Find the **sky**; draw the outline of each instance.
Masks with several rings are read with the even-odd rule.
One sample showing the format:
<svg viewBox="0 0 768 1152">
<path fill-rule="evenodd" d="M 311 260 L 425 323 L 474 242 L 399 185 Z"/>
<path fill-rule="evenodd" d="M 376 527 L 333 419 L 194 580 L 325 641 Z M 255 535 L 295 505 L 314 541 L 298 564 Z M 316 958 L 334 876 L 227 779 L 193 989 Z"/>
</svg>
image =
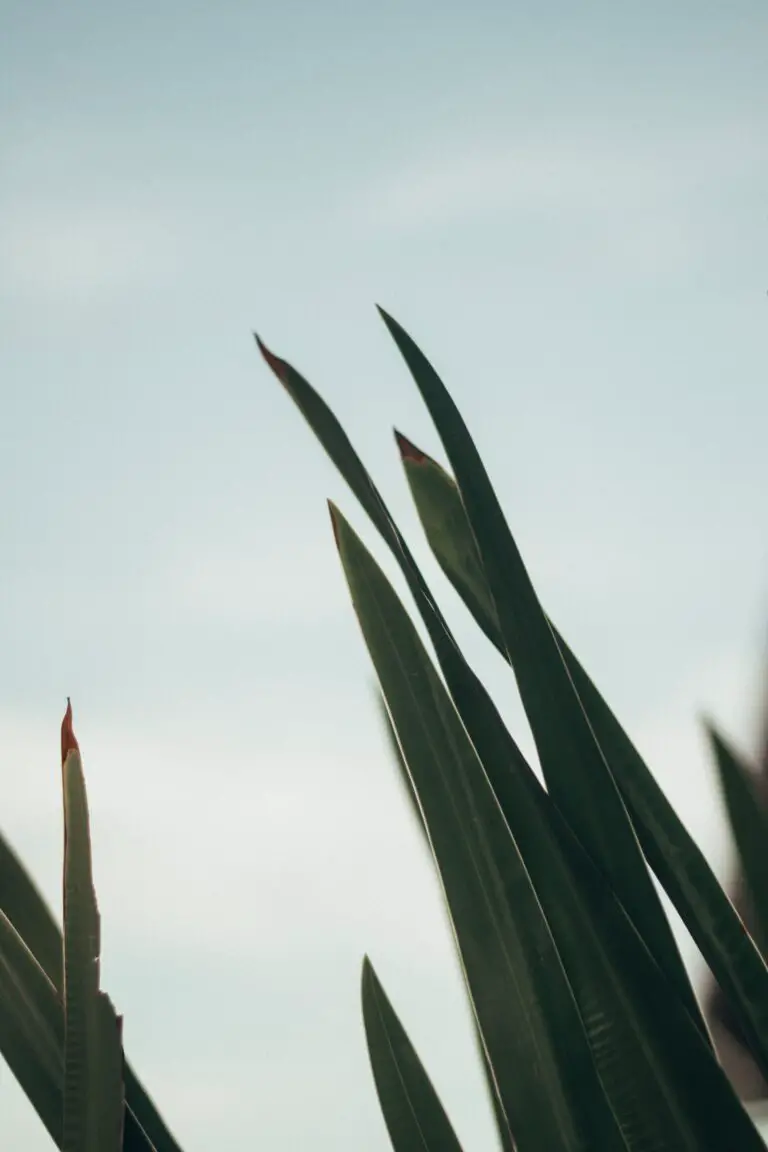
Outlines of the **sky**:
<svg viewBox="0 0 768 1152">
<path fill-rule="evenodd" d="M 377 5 L 327 0 L 35 4 L 6 0 L 0 7 L 0 531 L 0 807 L 2 827 L 57 910 L 60 902 L 61 811 L 57 729 L 70 694 L 90 792 L 95 874 L 103 921 L 103 982 L 124 1017 L 126 1051 L 186 1152 L 253 1147 L 384 1150 L 389 1146 L 368 1067 L 359 1002 L 360 961 L 367 952 L 420 1052 L 467 1150 L 495 1147 L 462 987 L 436 883 L 389 758 L 372 691 L 372 674 L 334 548 L 324 499 L 333 497 L 391 574 L 383 547 L 253 346 L 253 330 L 305 374 L 334 408 L 389 501 L 472 664 L 486 680 L 522 748 L 535 755 L 511 675 L 477 631 L 425 550 L 392 439 L 392 425 L 442 460 L 438 439 L 373 305 L 379 302 L 410 331 L 438 368 L 471 427 L 542 600 L 621 718 L 720 875 L 727 878 L 732 852 L 699 718 L 709 713 L 747 754 L 758 748 L 768 635 L 768 534 L 765 521 L 768 335 L 768 11 L 758 2 L 661 4 L 397 0 Z M 0 1122 L 8 1147 L 43 1152 L 50 1142 L 4 1066 L 0 1066 Z M 681 931 L 682 951 L 699 979 L 702 965 Z"/>
</svg>

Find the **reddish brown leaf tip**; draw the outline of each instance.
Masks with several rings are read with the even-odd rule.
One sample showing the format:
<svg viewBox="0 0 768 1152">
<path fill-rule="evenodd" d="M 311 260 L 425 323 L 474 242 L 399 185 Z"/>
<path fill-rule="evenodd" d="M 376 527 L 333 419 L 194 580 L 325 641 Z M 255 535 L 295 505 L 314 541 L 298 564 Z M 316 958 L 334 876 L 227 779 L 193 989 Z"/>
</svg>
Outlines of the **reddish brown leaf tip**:
<svg viewBox="0 0 768 1152">
<path fill-rule="evenodd" d="M 254 337 L 262 357 L 278 378 L 284 385 L 287 384 L 287 363 L 273 354 L 262 341 L 256 332 Z"/>
<path fill-rule="evenodd" d="M 62 722 L 61 731 L 61 748 L 62 766 L 63 766 L 70 751 L 75 751 L 79 752 L 79 746 L 73 730 L 72 717 L 72 710 L 70 698 L 67 696 L 67 708 Z"/>
<path fill-rule="evenodd" d="M 337 548 L 340 548 L 339 531 L 339 527 L 338 518 L 340 514 L 333 501 L 329 499 L 328 504 L 329 512 L 335 541 Z"/>
<path fill-rule="evenodd" d="M 418 464 L 422 464 L 428 462 L 428 457 L 410 441 L 395 428 L 394 434 L 402 460 L 410 460 Z"/>
</svg>

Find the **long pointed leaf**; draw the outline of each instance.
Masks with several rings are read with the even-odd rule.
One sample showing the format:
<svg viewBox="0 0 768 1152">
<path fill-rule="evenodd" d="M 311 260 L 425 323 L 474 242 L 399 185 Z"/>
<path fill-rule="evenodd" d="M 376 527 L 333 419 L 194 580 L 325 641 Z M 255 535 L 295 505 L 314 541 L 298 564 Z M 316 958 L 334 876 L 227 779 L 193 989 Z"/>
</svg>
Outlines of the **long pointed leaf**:
<svg viewBox="0 0 768 1152">
<path fill-rule="evenodd" d="M 16 1077 L 57 1146 L 62 1147 L 64 1037 L 64 1019 L 61 999 L 53 984 L 7 917 L 0 913 L 0 1053 Z M 126 1110 L 122 1152 L 158 1152 L 129 1106 Z"/>
<path fill-rule="evenodd" d="M 431 849 L 427 832 L 414 788 L 398 742 L 397 734 L 389 714 L 384 697 L 378 689 L 377 700 L 385 727 L 388 744 L 397 765 L 398 776 L 406 792 L 410 809 L 423 837 L 423 841 L 431 855 Z M 479 1057 L 482 1063 L 487 1090 L 494 1114 L 498 1135 L 502 1148 L 502 1152 L 515 1152 L 507 1121 L 500 1106 L 493 1080 L 493 1075 L 488 1063 L 487 1056 L 473 1016 L 476 1043 Z"/>
<path fill-rule="evenodd" d="M 71 705 L 69 701 L 62 727 L 62 768 L 64 805 L 64 1004 L 65 1017 L 62 1152 L 121 1152 L 124 1106 L 121 1028 L 112 1006 L 99 987 L 100 953 L 100 919 L 93 881 L 87 796 L 79 749 L 72 728 Z"/>
<path fill-rule="evenodd" d="M 383 319 L 407 365 L 434 422 L 452 466 L 492 595 L 506 652 L 512 665 L 551 795 L 587 850 L 607 875 L 642 936 L 693 1015 L 701 1014 L 673 935 L 645 863 L 624 803 L 578 698 L 556 642 L 479 455 L 459 411 L 431 364 L 403 328 L 380 308 Z"/>
<path fill-rule="evenodd" d="M 362 986 L 362 1007 L 368 1050 L 377 1091 L 383 1115 L 395 1152 L 462 1152 L 461 1146 L 435 1090 L 408 1036 L 392 1006 L 367 956 L 363 963 Z"/>
<path fill-rule="evenodd" d="M 62 988 L 62 959 L 63 943 L 61 930 L 52 912 L 26 869 L 4 837 L 0 833 L 0 907 L 19 934 L 56 989 Z M 182 1152 L 180 1147 L 158 1112 L 154 1103 L 127 1060 L 124 1069 L 126 1102 L 129 1110 L 124 1137 L 124 1149 L 128 1152 L 128 1140 L 134 1140 L 150 1140 L 157 1152 Z"/>
</svg>

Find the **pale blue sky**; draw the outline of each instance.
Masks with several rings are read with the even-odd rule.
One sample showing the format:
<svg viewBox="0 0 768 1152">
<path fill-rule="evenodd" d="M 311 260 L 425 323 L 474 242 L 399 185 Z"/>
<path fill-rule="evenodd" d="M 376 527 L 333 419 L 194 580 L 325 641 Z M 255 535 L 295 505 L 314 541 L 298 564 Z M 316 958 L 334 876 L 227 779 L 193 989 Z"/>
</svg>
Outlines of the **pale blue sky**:
<svg viewBox="0 0 768 1152">
<path fill-rule="evenodd" d="M 378 300 L 407 327 L 438 366 L 471 425 L 545 604 L 595 675 L 720 869 L 728 851 L 695 712 L 707 707 L 745 748 L 754 748 L 768 606 L 765 427 L 768 312 L 768 14 L 763 4 L 367 3 L 5 3 L 0 8 L 0 449 L 2 557 L 0 711 L 2 825 L 55 902 L 60 848 L 57 741 L 66 694 L 72 694 L 90 790 L 108 986 L 125 1017 L 126 1046 L 187 1152 L 255 1147 L 384 1150 L 388 1144 L 369 1074 L 358 1005 L 359 959 L 368 950 L 429 1067 L 468 1150 L 493 1146 L 469 1026 L 435 885 L 393 776 L 370 696 L 369 669 L 331 540 L 324 499 L 333 496 L 382 557 L 378 542 L 253 347 L 252 328 L 313 381 L 337 411 L 397 512 L 473 661 L 490 681 L 523 746 L 531 748 L 511 680 L 426 559 L 390 435 L 393 424 L 439 456 L 437 439 L 372 305 Z M 41 1152 L 48 1140 L 1 1068 L 0 1119 L 8 1145 Z"/>
</svg>

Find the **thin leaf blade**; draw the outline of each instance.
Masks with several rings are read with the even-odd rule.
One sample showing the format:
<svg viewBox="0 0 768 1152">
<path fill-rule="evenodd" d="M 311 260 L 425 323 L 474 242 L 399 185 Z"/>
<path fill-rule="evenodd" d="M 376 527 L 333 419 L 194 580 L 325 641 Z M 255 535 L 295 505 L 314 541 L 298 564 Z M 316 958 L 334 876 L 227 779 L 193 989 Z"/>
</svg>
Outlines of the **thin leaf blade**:
<svg viewBox="0 0 768 1152">
<path fill-rule="evenodd" d="M 361 991 L 364 1023 L 369 1056 L 382 1112 L 395 1152 L 462 1152 L 461 1146 L 429 1077 L 384 990 L 371 963 L 366 956 L 363 966 Z"/>
</svg>

